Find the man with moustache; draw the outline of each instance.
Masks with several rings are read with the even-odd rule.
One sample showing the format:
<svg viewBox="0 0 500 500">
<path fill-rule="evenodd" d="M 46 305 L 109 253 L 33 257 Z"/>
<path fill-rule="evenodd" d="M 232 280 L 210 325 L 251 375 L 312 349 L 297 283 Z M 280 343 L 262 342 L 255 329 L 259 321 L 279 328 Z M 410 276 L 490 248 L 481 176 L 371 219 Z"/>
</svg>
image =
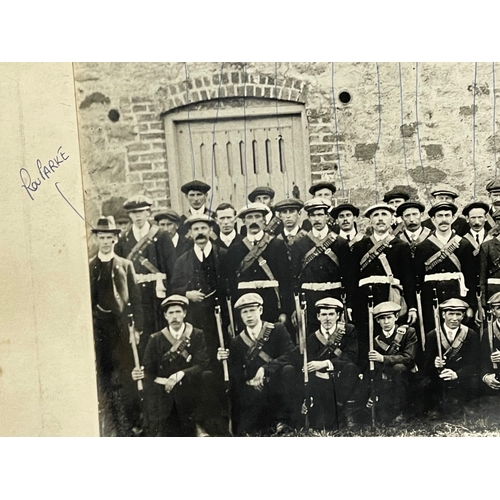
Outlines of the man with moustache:
<svg viewBox="0 0 500 500">
<path fill-rule="evenodd" d="M 172 243 L 175 249 L 175 259 L 176 261 L 179 257 L 193 246 L 192 240 L 185 237 L 186 236 L 179 235 L 178 230 L 180 223 L 180 216 L 174 209 L 168 209 L 156 214 L 154 218 L 160 228 L 166 231 L 172 239 Z"/>
<path fill-rule="evenodd" d="M 340 300 L 345 292 L 346 300 L 348 309 L 352 308 L 352 298 L 355 292 L 356 283 L 353 278 L 353 267 L 351 255 L 347 240 L 330 231 L 327 223 L 329 216 L 328 212 L 330 207 L 323 198 L 314 198 L 307 201 L 304 206 L 312 226 L 311 232 L 292 245 L 290 252 L 292 265 L 291 270 L 294 280 L 293 289 L 305 295 L 309 312 L 313 310 L 317 301 L 326 297 L 334 297 Z M 317 317 L 313 314 L 309 314 L 307 320 L 308 331 L 315 331 L 319 326 Z"/>
<path fill-rule="evenodd" d="M 325 181 L 322 181 L 315 183 L 309 188 L 309 192 L 313 198 L 320 198 L 326 201 L 331 207 L 334 206 L 334 195 L 336 191 L 336 187 L 333 182 Z M 328 218 L 328 225 L 331 230 L 338 232 L 338 228 L 336 225 L 333 217 Z M 302 227 L 306 232 L 310 231 L 312 227 L 309 218 L 303 221 Z"/>
<path fill-rule="evenodd" d="M 474 248 L 474 256 L 478 256 L 481 245 L 487 236 L 487 232 L 485 227 L 486 221 L 486 216 L 489 210 L 489 204 L 480 201 L 476 201 L 469 204 L 462 210 L 462 214 L 466 217 L 467 222 L 469 226 L 469 230 L 463 235 L 471 244 Z"/>
<path fill-rule="evenodd" d="M 436 417 L 440 411 L 453 414 L 463 412 L 463 405 L 475 395 L 480 368 L 480 343 L 478 333 L 462 324 L 469 305 L 459 298 L 450 298 L 440 304 L 440 312 L 443 322 L 439 325 L 441 336 L 442 359 L 438 354 L 438 336 L 435 329 L 431 330 L 426 337 L 426 348 L 423 368 L 424 376 L 422 383 L 424 390 L 425 409 L 430 412 L 430 417 Z"/>
<path fill-rule="evenodd" d="M 280 219 L 276 215 L 273 209 L 273 202 L 275 195 L 275 191 L 271 188 L 267 186 L 259 186 L 252 190 L 248 195 L 248 200 L 252 203 L 259 203 L 269 207 L 269 211 L 265 217 L 265 222 L 264 231 L 272 236 L 274 236 L 282 230 L 283 225 Z M 244 226 L 241 232 L 242 236 L 246 236 L 246 227 Z"/>
<path fill-rule="evenodd" d="M 231 291 L 231 296 L 235 299 L 246 293 L 253 291 L 257 292 L 263 297 L 263 319 L 267 321 L 276 321 L 281 313 L 291 309 L 290 278 L 290 267 L 287 257 L 287 249 L 284 241 L 276 238 L 265 232 L 265 218 L 270 212 L 270 208 L 261 203 L 250 203 L 239 210 L 238 217 L 242 219 L 247 230 L 247 234 L 242 241 L 231 246 L 228 251 L 227 258 L 227 274 Z"/>
<path fill-rule="evenodd" d="M 128 213 L 132 222 L 131 227 L 120 236 L 115 248 L 115 253 L 119 256 L 127 258 L 133 262 L 140 291 L 144 320 L 144 328 L 139 347 L 142 352 L 146 345 L 149 335 L 160 329 L 163 323 L 160 307 L 161 301 L 166 295 L 166 289 L 172 276 L 175 260 L 175 249 L 167 232 L 148 222 L 152 200 L 144 195 L 135 195 L 127 200 L 124 204 L 124 208 Z"/>
<path fill-rule="evenodd" d="M 336 229 L 333 230 L 341 237 L 347 240 L 350 248 L 356 242 L 361 240 L 363 236 L 357 229 L 356 220 L 359 215 L 360 209 L 349 203 L 343 203 L 345 204 L 340 204 L 332 209 L 330 213 L 332 218 L 336 223 Z"/>
<path fill-rule="evenodd" d="M 450 202 L 439 202 L 432 206 L 428 213 L 436 229 L 427 239 L 417 245 L 414 258 L 416 275 L 422 292 L 422 304 L 425 332 L 429 331 L 434 327 L 433 306 L 433 290 L 436 289 L 439 302 L 442 303 L 450 298 L 461 297 L 471 306 L 467 313 L 468 318 L 473 318 L 473 308 L 476 304 L 476 293 L 477 279 L 479 272 L 478 262 L 473 255 L 474 248 L 468 240 L 455 233 L 451 228 L 457 209 L 456 205 Z"/>
<path fill-rule="evenodd" d="M 180 219 L 178 230 L 179 235 L 185 236 L 188 232 L 188 228 L 184 224 L 187 218 L 194 215 L 213 217 L 214 215 L 210 209 L 206 207 L 208 196 L 208 191 L 210 191 L 211 187 L 203 181 L 197 180 L 193 180 L 181 186 L 181 190 L 184 194 L 190 206 L 187 214 L 183 214 Z"/>
<path fill-rule="evenodd" d="M 400 217 L 404 225 L 404 230 L 399 233 L 399 237 L 410 245 L 412 255 L 414 257 L 416 246 L 427 238 L 431 234 L 431 230 L 428 228 L 422 227 L 422 215 L 425 210 L 424 205 L 416 201 L 406 201 L 397 207 L 396 213 L 398 217 Z"/>
<path fill-rule="evenodd" d="M 496 395 L 498 398 L 500 387 L 500 293 L 496 292 L 488 301 L 488 305 L 492 314 L 491 338 L 487 329 L 483 330 L 483 336 L 481 342 L 481 380 L 487 387 L 482 386 L 484 395 Z"/>
<path fill-rule="evenodd" d="M 480 282 L 483 307 L 485 306 L 487 300 L 500 291 L 500 235 L 495 233 L 488 235 L 480 246 L 479 256 L 480 268 Z M 493 214 L 493 219 L 497 228 L 500 223 L 500 209 Z"/>
<path fill-rule="evenodd" d="M 359 286 L 353 304 L 354 322 L 358 332 L 360 348 L 360 359 L 367 360 L 368 344 L 368 300 L 371 288 L 373 295 L 374 305 L 388 301 L 394 302 L 402 306 L 400 316 L 405 318 L 408 311 L 406 322 L 411 325 L 417 320 L 415 285 L 415 278 L 412 266 L 411 250 L 407 243 L 391 234 L 391 224 L 395 208 L 383 203 L 370 206 L 363 214 L 369 219 L 373 234 L 364 238 L 353 245 L 352 250 L 356 280 Z"/>
<path fill-rule="evenodd" d="M 186 296 L 191 301 L 187 316 L 187 320 L 196 327 L 204 330 L 208 354 L 211 361 L 215 361 L 218 344 L 218 335 L 214 313 L 217 298 L 222 306 L 225 302 L 226 282 L 226 259 L 227 251 L 212 243 L 210 239 L 211 228 L 215 224 L 214 220 L 209 218 L 205 215 L 194 215 L 186 219 L 185 224 L 195 245 L 177 260 L 170 288 L 172 293 Z"/>
<path fill-rule="evenodd" d="M 409 200 L 410 196 L 406 190 L 401 188 L 396 187 L 384 194 L 383 202 L 391 206 L 395 211 L 396 215 L 395 220 L 391 227 L 395 236 L 397 236 L 404 230 L 405 226 L 401 218 L 397 213 L 397 210 L 400 205 Z"/>
<path fill-rule="evenodd" d="M 486 231 L 489 231 L 497 226 L 494 220 L 493 215 L 497 210 L 500 210 L 500 179 L 495 179 L 487 183 L 486 187 L 491 203 L 491 207 L 486 215 L 486 223 L 485 225 Z"/>
<path fill-rule="evenodd" d="M 219 235 L 215 241 L 216 245 L 227 250 L 231 246 L 241 241 L 242 237 L 236 230 L 236 210 L 230 203 L 222 203 L 215 209 L 215 220 L 219 229 Z"/>
</svg>

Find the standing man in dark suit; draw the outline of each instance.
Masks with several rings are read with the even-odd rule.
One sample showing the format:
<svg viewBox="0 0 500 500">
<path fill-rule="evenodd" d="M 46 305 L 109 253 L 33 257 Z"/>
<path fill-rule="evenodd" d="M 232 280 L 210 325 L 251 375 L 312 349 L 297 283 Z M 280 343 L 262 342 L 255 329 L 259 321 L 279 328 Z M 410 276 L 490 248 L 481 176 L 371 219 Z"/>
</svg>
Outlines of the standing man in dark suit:
<svg viewBox="0 0 500 500">
<path fill-rule="evenodd" d="M 486 187 L 491 203 L 491 207 L 486 215 L 486 224 L 487 222 L 486 230 L 488 231 L 496 227 L 496 224 L 493 217 L 494 212 L 500 209 L 500 179 L 495 179 L 487 183 Z"/>
<path fill-rule="evenodd" d="M 415 279 L 410 248 L 407 243 L 391 234 L 391 222 L 395 210 L 389 205 L 381 203 L 369 207 L 364 214 L 369 219 L 373 232 L 372 236 L 366 236 L 352 247 L 355 274 L 359 287 L 355 295 L 353 306 L 354 321 L 357 330 L 360 347 L 360 357 L 365 360 L 368 352 L 368 299 L 370 287 L 373 293 L 374 305 L 388 301 L 395 302 L 402 307 L 400 314 L 402 320 L 411 325 L 416 321 L 417 317 L 415 285 Z"/>
<path fill-rule="evenodd" d="M 211 187 L 203 181 L 197 180 L 193 180 L 181 186 L 181 190 L 184 194 L 190 206 L 188 213 L 181 216 L 178 231 L 180 235 L 185 236 L 188 232 L 188 228 L 186 228 L 184 224 L 187 218 L 194 215 L 213 217 L 214 213 L 206 206 L 208 196 L 207 194 Z"/>
<path fill-rule="evenodd" d="M 404 241 L 409 244 L 413 257 L 415 253 L 416 246 L 427 238 L 432 232 L 429 228 L 422 227 L 422 215 L 425 210 L 425 206 L 417 201 L 406 201 L 397 207 L 396 213 L 398 217 L 400 217 L 404 227 L 398 236 Z"/>
<path fill-rule="evenodd" d="M 105 408 L 109 406 L 116 433 L 121 436 L 138 434 L 140 430 L 140 404 L 137 388 L 131 377 L 131 372 L 134 367 L 134 363 L 128 327 L 128 315 L 132 313 L 137 337 L 141 336 L 143 319 L 140 293 L 137 287 L 133 263 L 115 254 L 114 249 L 120 230 L 116 228 L 113 217 L 100 217 L 92 232 L 97 236 L 98 253 L 90 262 L 90 279 L 97 372 L 100 402 Z"/>
<path fill-rule="evenodd" d="M 313 198 L 320 198 L 324 200 L 328 203 L 330 207 L 334 207 L 334 195 L 336 191 L 336 187 L 333 182 L 325 181 L 321 181 L 316 183 L 315 183 L 309 188 L 309 192 Z M 338 232 L 338 228 L 334 221 L 334 217 L 332 215 L 328 220 L 328 225 L 330 229 L 335 232 Z M 302 227 L 306 232 L 310 231 L 312 227 L 309 219 L 305 219 L 302 225 Z"/>
<path fill-rule="evenodd" d="M 391 227 L 394 235 L 397 236 L 404 230 L 405 226 L 401 218 L 397 213 L 397 210 L 399 206 L 410 199 L 410 195 L 406 189 L 398 188 L 396 187 L 386 193 L 383 198 L 383 202 L 391 206 L 395 211 L 395 219 Z"/>
<path fill-rule="evenodd" d="M 358 208 L 349 203 L 344 203 L 333 208 L 330 213 L 331 217 L 336 223 L 333 231 L 343 238 L 347 240 L 350 248 L 355 243 L 363 238 L 363 234 L 358 231 L 356 221 L 360 212 Z"/>
<path fill-rule="evenodd" d="M 163 323 L 160 307 L 161 301 L 166 295 L 166 289 L 173 273 L 175 258 L 175 249 L 167 232 L 155 225 L 151 225 L 148 221 L 152 200 L 144 195 L 137 195 L 130 198 L 124 203 L 124 207 L 127 211 L 132 221 L 132 225 L 130 229 L 121 235 L 115 249 L 117 255 L 132 260 L 136 273 L 139 286 L 144 317 L 143 334 L 141 338 L 140 351 L 144 351 L 149 335 L 160 329 Z"/>
<path fill-rule="evenodd" d="M 287 255 L 287 249 L 285 243 L 265 232 L 265 216 L 269 214 L 270 210 L 267 206 L 261 203 L 251 203 L 239 210 L 238 217 L 242 219 L 247 229 L 247 234 L 242 241 L 230 247 L 227 256 L 228 265 L 227 266 L 228 276 L 232 297 L 236 299 L 249 291 L 256 291 L 262 296 L 264 303 L 263 319 L 267 321 L 277 321 L 280 314 L 290 309 L 289 303 L 291 299 L 290 288 L 291 273 Z"/>
<path fill-rule="evenodd" d="M 209 358 L 213 363 L 216 359 L 216 353 L 218 346 L 218 336 L 214 312 L 217 298 L 221 305 L 225 304 L 226 280 L 226 250 L 217 246 L 210 241 L 210 233 L 215 221 L 204 215 L 194 215 L 185 220 L 185 226 L 190 232 L 195 245 L 177 260 L 173 277 L 170 288 L 173 293 L 184 295 L 189 299 L 190 303 L 187 319 L 193 326 L 204 329 Z"/>
<path fill-rule="evenodd" d="M 186 236 L 179 235 L 178 230 L 180 223 L 180 216 L 174 209 L 167 209 L 156 214 L 154 218 L 160 228 L 166 231 L 172 239 L 172 243 L 175 249 L 175 261 L 188 250 L 192 248 L 193 244 L 192 240 L 185 237 Z"/>
<path fill-rule="evenodd" d="M 277 238 L 284 241 L 288 250 L 288 255 L 290 259 L 290 250 L 293 245 L 308 233 L 300 227 L 300 213 L 304 205 L 302 201 L 293 198 L 289 198 L 280 201 L 275 206 L 275 212 L 277 213 L 283 224 L 282 230 L 277 234 Z"/>
<path fill-rule="evenodd" d="M 422 292 L 422 303 L 425 331 L 429 331 L 434 327 L 433 310 L 433 289 L 436 289 L 440 303 L 454 297 L 462 297 L 471 307 L 467 312 L 467 317 L 472 319 L 474 312 L 472 308 L 476 306 L 476 288 L 479 271 L 478 260 L 473 256 L 474 248 L 468 240 L 455 233 L 451 228 L 457 209 L 456 205 L 450 202 L 441 202 L 432 206 L 429 210 L 429 215 L 436 229 L 427 239 L 417 245 L 414 258 L 416 275 Z"/>
<path fill-rule="evenodd" d="M 271 187 L 265 186 L 259 186 L 252 190 L 248 195 L 248 200 L 252 203 L 258 203 L 263 204 L 269 208 L 269 212 L 265 215 L 265 222 L 264 231 L 272 236 L 274 236 L 282 230 L 283 225 L 280 219 L 276 215 L 273 208 L 273 201 L 275 196 L 275 192 Z M 247 229 L 244 225 L 241 229 L 241 234 L 243 237 L 247 235 Z"/>
<path fill-rule="evenodd" d="M 241 296 L 235 304 L 235 309 L 240 311 L 244 328 L 236 337 L 231 339 L 228 349 L 218 349 L 218 357 L 219 361 L 228 360 L 230 377 L 233 391 L 233 413 L 236 435 L 240 436 L 270 427 L 278 421 L 280 429 L 285 425 L 294 426 L 300 413 L 300 400 L 297 393 L 298 373 L 294 365 L 292 352 L 294 347 L 286 327 L 280 322 L 274 323 L 263 320 L 263 299 L 258 293 L 248 293 Z"/>
<path fill-rule="evenodd" d="M 500 291 L 500 234 L 493 234 L 488 236 L 481 245 L 479 253 L 480 271 L 480 279 L 481 293 L 484 307 L 488 299 Z M 500 223 L 500 209 L 493 214 L 493 219 L 496 224 Z"/>
<path fill-rule="evenodd" d="M 481 245 L 487 236 L 488 230 L 486 226 L 487 221 L 486 217 L 489 211 L 489 206 L 486 202 L 477 201 L 469 204 L 462 210 L 462 213 L 465 217 L 469 227 L 468 231 L 463 236 L 471 243 L 474 248 L 474 256 L 478 256 Z"/>
<path fill-rule="evenodd" d="M 242 240 L 242 236 L 236 232 L 236 216 L 237 216 L 235 208 L 230 203 L 222 203 L 215 209 L 215 221 L 219 229 L 217 239 L 215 240 L 215 244 L 222 248 L 226 249 Z"/>
</svg>

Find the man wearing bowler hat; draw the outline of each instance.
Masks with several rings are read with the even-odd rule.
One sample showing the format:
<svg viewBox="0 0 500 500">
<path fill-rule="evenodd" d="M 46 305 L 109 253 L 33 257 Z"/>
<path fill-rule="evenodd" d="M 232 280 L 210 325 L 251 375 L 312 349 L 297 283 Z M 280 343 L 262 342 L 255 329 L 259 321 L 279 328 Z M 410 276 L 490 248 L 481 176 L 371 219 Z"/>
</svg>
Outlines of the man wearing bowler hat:
<svg viewBox="0 0 500 500">
<path fill-rule="evenodd" d="M 203 330 L 196 328 L 185 320 L 189 303 L 186 297 L 174 294 L 166 298 L 160 305 L 168 326 L 150 336 L 144 357 L 142 369 L 135 369 L 133 373 L 135 379 L 144 379 L 145 400 L 146 404 L 149 436 L 207 436 L 204 425 L 213 414 L 213 406 L 212 389 L 214 382 L 213 374 L 207 368 L 209 361 Z"/>
<path fill-rule="evenodd" d="M 265 232 L 265 218 L 271 210 L 263 203 L 251 203 L 239 209 L 238 216 L 244 223 L 247 229 L 247 234 L 242 241 L 230 247 L 227 256 L 227 273 L 232 297 L 236 299 L 246 293 L 254 291 L 260 294 L 263 299 L 263 318 L 267 321 L 277 321 L 280 314 L 290 309 L 290 285 L 291 279 L 290 267 L 287 256 L 287 247 L 283 240 L 278 239 Z"/>
<path fill-rule="evenodd" d="M 435 329 L 431 330 L 426 337 L 426 348 L 423 368 L 424 378 L 422 382 L 424 390 L 425 409 L 431 412 L 431 417 L 436 416 L 438 412 L 459 413 L 463 411 L 463 405 L 474 396 L 478 386 L 480 367 L 480 342 L 478 333 L 462 323 L 469 305 L 459 298 L 451 298 L 439 304 L 441 320 L 439 326 L 440 330 L 442 357 L 438 356 L 438 336 Z"/>
<path fill-rule="evenodd" d="M 143 195 L 135 195 L 124 202 L 124 207 L 132 221 L 131 228 L 121 235 L 115 249 L 117 255 L 132 260 L 134 266 L 141 295 L 144 318 L 144 327 L 139 350 L 143 351 L 148 336 L 161 328 L 163 321 L 160 309 L 161 300 L 166 297 L 166 289 L 172 277 L 175 260 L 175 249 L 167 232 L 155 225 L 151 225 L 148 220 L 152 203 L 151 199 Z"/>
<path fill-rule="evenodd" d="M 434 289 L 436 289 L 439 302 L 441 303 L 451 298 L 460 297 L 469 303 L 470 308 L 467 312 L 467 317 L 472 318 L 474 312 L 472 308 L 476 306 L 476 289 L 479 270 L 478 262 L 473 255 L 474 249 L 471 243 L 466 239 L 455 233 L 451 228 L 457 209 L 456 205 L 451 202 L 439 202 L 432 206 L 428 212 L 435 228 L 432 234 L 425 240 L 417 245 L 414 259 L 416 276 L 422 292 L 422 303 L 424 324 L 426 333 L 434 328 L 433 303 Z"/>
<path fill-rule="evenodd" d="M 240 333 L 230 341 L 228 350 L 219 348 L 218 357 L 219 361 L 228 360 L 230 377 L 232 385 L 233 415 L 235 434 L 239 436 L 271 427 L 278 422 L 280 430 L 285 424 L 294 426 L 300 413 L 300 402 L 297 391 L 298 373 L 294 365 L 292 351 L 294 347 L 287 329 L 283 324 L 264 321 L 262 317 L 264 300 L 258 293 L 246 293 L 239 298 L 234 307 L 240 314 L 244 327 Z"/>
<path fill-rule="evenodd" d="M 363 236 L 363 233 L 358 232 L 356 222 L 360 212 L 358 208 L 349 203 L 343 203 L 331 209 L 330 215 L 336 224 L 333 230 L 335 232 L 341 237 L 347 240 L 350 248 L 356 242 L 361 240 Z"/>
<path fill-rule="evenodd" d="M 368 302 L 371 289 L 373 297 L 374 305 L 382 302 L 391 301 L 403 306 L 399 316 L 405 317 L 408 312 L 407 322 L 412 325 L 417 319 L 415 284 L 415 277 L 412 265 L 411 251 L 409 245 L 401 239 L 391 234 L 391 224 L 395 208 L 382 202 L 368 208 L 363 215 L 369 219 L 373 234 L 354 244 L 352 248 L 356 278 L 359 288 L 356 293 L 353 305 L 354 322 L 357 328 L 360 347 L 360 355 L 364 360 L 368 351 Z"/>
<path fill-rule="evenodd" d="M 174 209 L 167 209 L 158 213 L 154 216 L 154 220 L 158 223 L 158 226 L 167 232 L 172 239 L 172 243 L 175 249 L 175 261 L 177 259 L 193 246 L 193 241 L 190 239 L 183 236 L 178 233 L 181 217 Z"/>
<path fill-rule="evenodd" d="M 181 216 L 178 231 L 180 235 L 185 236 L 188 232 L 188 230 L 184 224 L 187 218 L 194 215 L 202 216 L 205 215 L 211 217 L 215 214 L 206 206 L 209 190 L 210 192 L 211 187 L 203 181 L 197 180 L 193 180 L 181 186 L 181 190 L 184 194 L 189 205 L 188 213 Z"/>
<path fill-rule="evenodd" d="M 429 228 L 422 227 L 422 215 L 425 210 L 425 206 L 421 202 L 409 200 L 399 205 L 396 210 L 396 215 L 400 218 L 404 225 L 404 229 L 399 233 L 399 237 L 410 245 L 412 256 L 414 256 L 416 246 L 427 238 L 432 232 Z"/>
<path fill-rule="evenodd" d="M 110 409 L 112 424 L 117 435 L 124 436 L 137 434 L 140 429 L 140 406 L 137 387 L 133 382 L 130 374 L 134 366 L 134 362 L 128 326 L 128 315 L 132 314 L 137 334 L 133 341 L 136 341 L 142 330 L 143 318 L 140 293 L 137 286 L 133 263 L 115 254 L 114 249 L 120 230 L 116 227 L 113 217 L 99 217 L 96 227 L 91 230 L 96 236 L 98 247 L 98 253 L 90 262 L 90 279 L 96 358 L 100 404 Z M 106 417 L 105 412 L 101 416 Z"/>
<path fill-rule="evenodd" d="M 215 221 L 206 215 L 196 215 L 186 218 L 185 225 L 190 232 L 195 245 L 177 260 L 170 288 L 172 293 L 184 295 L 189 299 L 190 303 L 187 319 L 193 326 L 204 329 L 208 353 L 211 361 L 215 361 L 218 344 L 218 336 L 214 312 L 217 298 L 221 306 L 225 305 L 226 279 L 226 259 L 227 251 L 212 243 L 210 239 L 210 233 Z"/>
</svg>

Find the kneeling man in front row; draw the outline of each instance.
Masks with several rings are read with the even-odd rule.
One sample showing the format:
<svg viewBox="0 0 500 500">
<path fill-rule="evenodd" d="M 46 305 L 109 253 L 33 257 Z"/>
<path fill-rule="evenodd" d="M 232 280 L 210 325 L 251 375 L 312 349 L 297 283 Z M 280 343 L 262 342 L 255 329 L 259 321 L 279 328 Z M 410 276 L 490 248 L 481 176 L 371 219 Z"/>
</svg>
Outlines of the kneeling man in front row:
<svg viewBox="0 0 500 500">
<path fill-rule="evenodd" d="M 238 299 L 234 307 L 240 311 L 242 321 L 245 326 L 243 331 L 231 340 L 229 349 L 219 349 L 217 356 L 220 361 L 228 360 L 229 370 L 232 389 L 233 428 L 238 436 L 266 429 L 277 423 L 279 429 L 285 424 L 293 426 L 300 411 L 296 393 L 298 374 L 293 364 L 293 351 L 294 345 L 285 326 L 281 322 L 273 323 L 262 321 L 263 298 L 258 293 L 247 293 Z"/>
</svg>

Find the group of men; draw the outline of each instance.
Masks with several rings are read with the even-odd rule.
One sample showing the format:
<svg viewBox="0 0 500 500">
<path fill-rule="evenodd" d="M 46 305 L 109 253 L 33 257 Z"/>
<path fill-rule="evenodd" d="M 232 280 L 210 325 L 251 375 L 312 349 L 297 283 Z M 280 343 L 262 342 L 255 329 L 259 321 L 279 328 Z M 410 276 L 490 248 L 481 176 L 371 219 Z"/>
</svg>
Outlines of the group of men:
<svg viewBox="0 0 500 500">
<path fill-rule="evenodd" d="M 347 202 L 334 206 L 335 184 L 323 181 L 311 186 L 309 201 L 289 198 L 274 203 L 275 190 L 266 186 L 254 188 L 241 208 L 223 202 L 212 211 L 208 205 L 210 185 L 195 179 L 181 186 L 190 208 L 184 216 L 169 208 L 151 217 L 152 200 L 142 195 L 132 196 L 123 206 L 129 221 L 116 217 L 123 227 L 118 229 L 112 216 L 100 217 L 94 229 L 99 251 L 90 263 L 99 399 L 117 435 L 245 435 L 277 426 L 278 430 L 302 427 L 306 421 L 312 428 L 353 428 L 370 418 L 379 422 L 402 422 L 413 414 L 434 417 L 440 413 L 460 411 L 469 400 L 482 394 L 498 394 L 500 350 L 500 181 L 492 180 L 486 187 L 491 203 L 475 201 L 464 207 L 460 216 L 455 201 L 459 195 L 451 186 L 437 185 L 431 192 L 433 199 L 425 217 L 426 207 L 401 187 L 384 194 L 383 202 L 368 207 L 362 215 L 370 222 L 364 234 L 358 231 L 359 208 Z"/>
</svg>

